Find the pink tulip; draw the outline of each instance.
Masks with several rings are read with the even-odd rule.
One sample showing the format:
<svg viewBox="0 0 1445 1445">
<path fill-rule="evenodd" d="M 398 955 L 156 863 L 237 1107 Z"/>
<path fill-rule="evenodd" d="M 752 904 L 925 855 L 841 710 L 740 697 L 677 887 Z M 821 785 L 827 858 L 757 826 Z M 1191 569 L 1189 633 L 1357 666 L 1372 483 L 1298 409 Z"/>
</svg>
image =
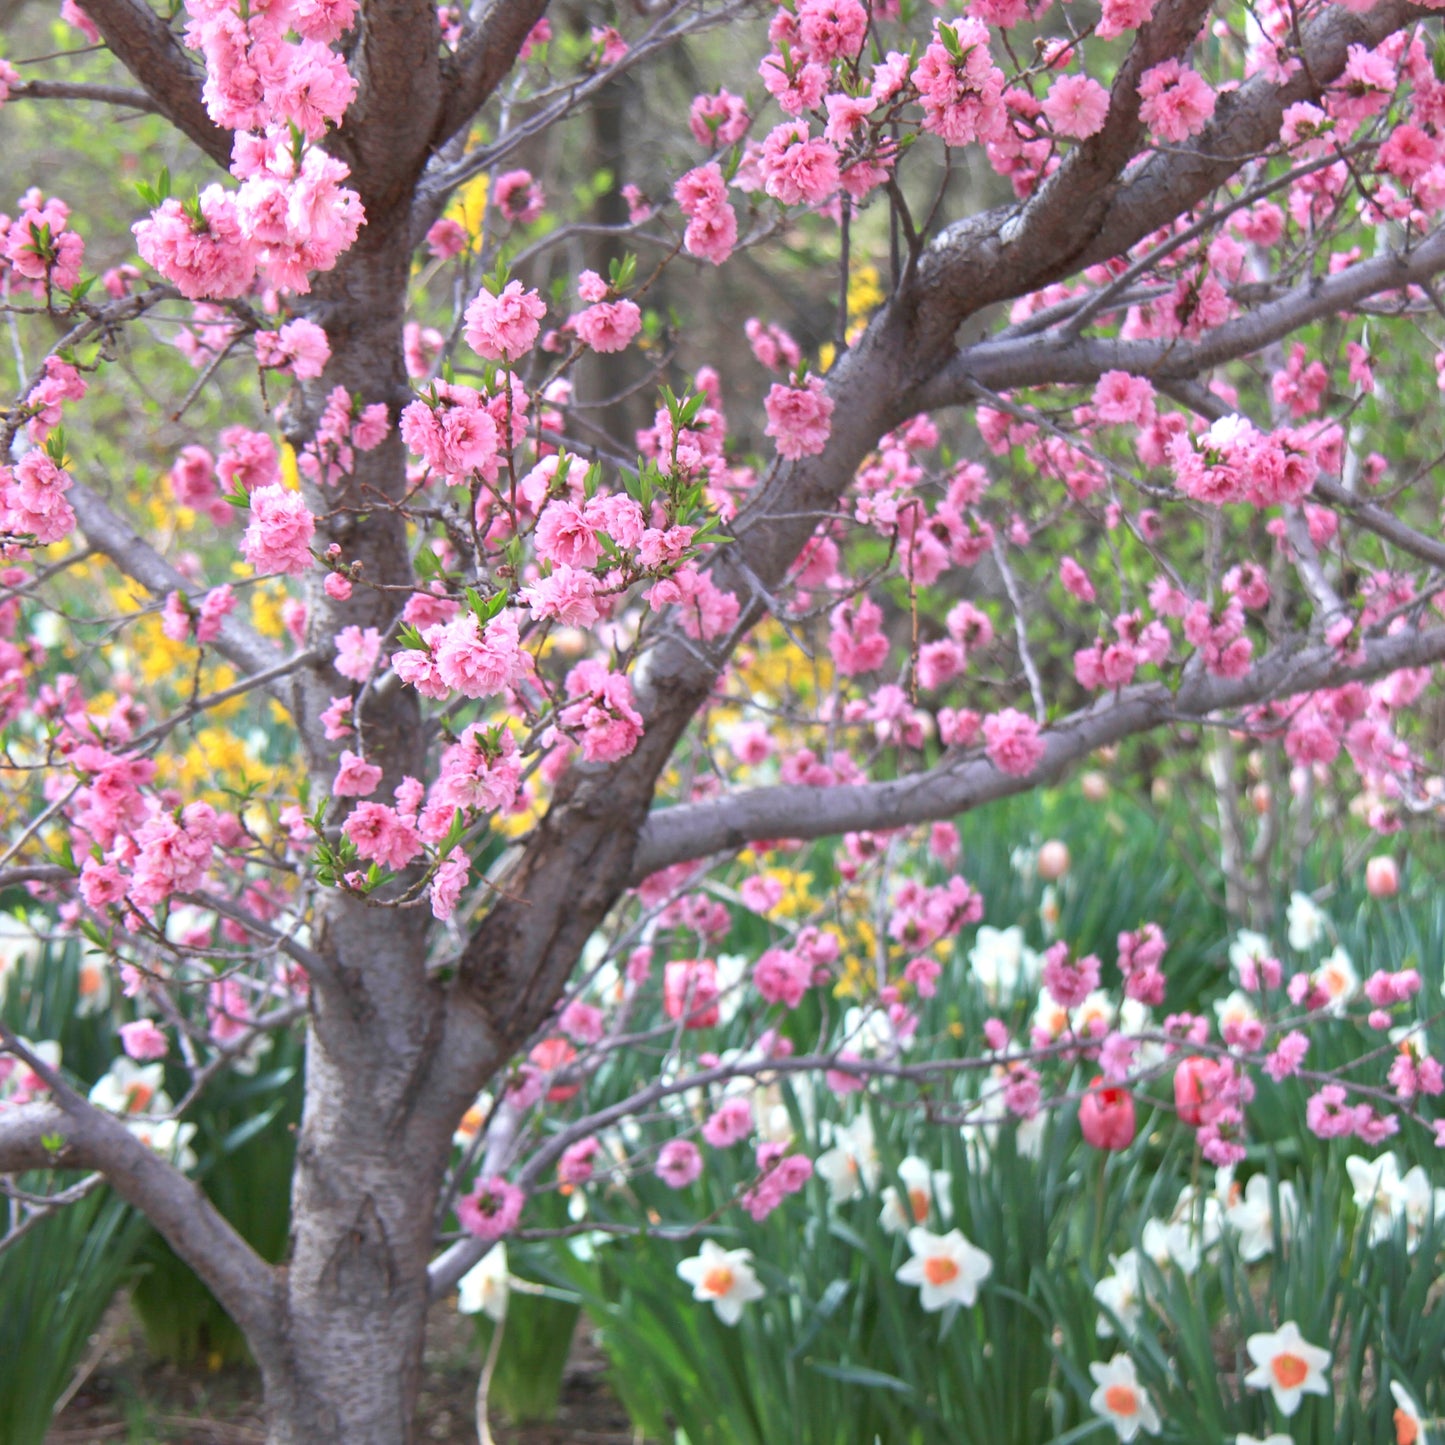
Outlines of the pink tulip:
<svg viewBox="0 0 1445 1445">
<path fill-rule="evenodd" d="M 1106 1150 L 1123 1150 L 1133 1141 L 1136 1127 L 1134 1102 L 1129 1091 L 1118 1087 L 1101 1087 L 1103 1076 L 1096 1076 L 1080 1104 L 1079 1121 L 1085 1141 L 1093 1147 Z"/>
<path fill-rule="evenodd" d="M 1366 888 L 1371 897 L 1382 899 L 1394 897 L 1399 892 L 1399 870 L 1395 859 L 1389 855 L 1378 855 L 1370 858 L 1366 865 Z"/>
</svg>

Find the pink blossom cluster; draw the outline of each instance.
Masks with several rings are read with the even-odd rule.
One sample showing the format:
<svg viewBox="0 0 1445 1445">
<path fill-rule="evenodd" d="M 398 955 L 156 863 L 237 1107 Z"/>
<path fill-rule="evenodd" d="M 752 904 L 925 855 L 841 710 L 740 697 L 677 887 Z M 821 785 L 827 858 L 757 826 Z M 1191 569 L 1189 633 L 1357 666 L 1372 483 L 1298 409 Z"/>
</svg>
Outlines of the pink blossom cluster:
<svg viewBox="0 0 1445 1445">
<path fill-rule="evenodd" d="M 0 282 L 8 290 L 44 298 L 55 292 L 70 292 L 78 282 L 85 249 L 83 238 L 69 226 L 70 209 L 60 198 L 46 197 L 39 188 L 30 188 L 20 199 L 18 214 L 13 218 L 0 212 Z"/>
<path fill-rule="evenodd" d="M 738 242 L 737 215 L 727 201 L 727 187 L 717 162 L 710 162 L 688 172 L 679 179 L 674 188 L 674 197 L 688 224 L 684 232 L 684 247 L 689 254 L 718 266 L 728 259 Z"/>
</svg>

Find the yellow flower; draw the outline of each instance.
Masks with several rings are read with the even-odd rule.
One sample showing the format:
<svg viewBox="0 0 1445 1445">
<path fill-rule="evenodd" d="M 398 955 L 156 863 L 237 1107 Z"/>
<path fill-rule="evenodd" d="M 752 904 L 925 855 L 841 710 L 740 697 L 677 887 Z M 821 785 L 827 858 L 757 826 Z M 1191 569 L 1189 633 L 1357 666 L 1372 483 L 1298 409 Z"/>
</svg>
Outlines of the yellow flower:
<svg viewBox="0 0 1445 1445">
<path fill-rule="evenodd" d="M 489 190 L 489 177 L 482 173 L 459 187 L 451 204 L 445 212 L 447 218 L 455 221 L 463 227 L 473 242 L 481 236 Z"/>
<path fill-rule="evenodd" d="M 251 595 L 251 621 L 255 630 L 263 636 L 273 638 L 282 636 L 285 630 L 280 608 L 288 596 L 283 583 L 268 581 L 253 589 Z"/>
<path fill-rule="evenodd" d="M 284 488 L 295 491 L 300 491 L 300 476 L 296 451 L 289 442 L 282 442 L 280 464 L 281 481 Z"/>
</svg>

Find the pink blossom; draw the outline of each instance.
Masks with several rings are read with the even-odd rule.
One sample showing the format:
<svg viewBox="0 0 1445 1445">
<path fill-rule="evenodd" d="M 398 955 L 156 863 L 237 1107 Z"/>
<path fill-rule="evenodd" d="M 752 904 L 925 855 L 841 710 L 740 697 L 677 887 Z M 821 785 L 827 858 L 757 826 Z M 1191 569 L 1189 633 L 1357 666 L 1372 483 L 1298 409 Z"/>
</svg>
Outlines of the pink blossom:
<svg viewBox="0 0 1445 1445">
<path fill-rule="evenodd" d="M 384 773 L 381 767 L 367 763 L 357 754 L 349 750 L 342 750 L 337 773 L 332 786 L 333 797 L 365 797 L 374 792 L 381 782 Z"/>
<path fill-rule="evenodd" d="M 754 967 L 753 981 L 762 997 L 770 1004 L 781 1003 L 789 1009 L 797 1008 L 812 980 L 812 966 L 808 960 L 787 949 L 771 948 L 763 953 Z"/>
<path fill-rule="evenodd" d="M 672 1189 L 682 1189 L 694 1182 L 702 1174 L 703 1164 L 702 1155 L 695 1144 L 688 1140 L 674 1139 L 664 1144 L 659 1152 L 654 1172 Z"/>
<path fill-rule="evenodd" d="M 247 561 L 260 573 L 298 574 L 307 570 L 312 562 L 309 545 L 315 529 L 314 519 L 300 494 L 274 484 L 254 489 L 249 497 L 252 519 L 242 539 L 242 548 Z"/>
<path fill-rule="evenodd" d="M 1100 984 L 1100 961 L 1095 955 L 1088 955 L 1074 962 L 1070 962 L 1068 945 L 1060 940 L 1046 951 L 1043 977 L 1045 986 L 1053 999 L 1062 1008 L 1069 1009 L 1076 1008 Z"/>
<path fill-rule="evenodd" d="M 1095 601 L 1095 591 L 1084 569 L 1071 557 L 1066 556 L 1060 561 L 1059 572 L 1060 581 L 1067 591 L 1084 603 L 1091 603 Z"/>
<path fill-rule="evenodd" d="M 714 1027 L 720 1020 L 720 1009 L 717 1002 L 719 994 L 716 965 L 712 959 L 693 959 L 670 962 L 664 968 L 664 1011 L 669 1019 L 682 1021 L 685 1029 L 700 1029 Z"/>
<path fill-rule="evenodd" d="M 720 167 L 714 162 L 685 173 L 674 186 L 674 196 L 688 223 L 684 235 L 684 246 L 688 253 L 718 265 L 727 259 L 736 244 L 738 234 L 736 216 L 726 199 L 727 189 Z"/>
<path fill-rule="evenodd" d="M 1146 23 L 1151 18 L 1156 0 L 1103 0 L 1100 20 L 1094 33 L 1101 39 L 1113 39 L 1130 29 L 1135 29 Z"/>
<path fill-rule="evenodd" d="M 140 255 L 189 299 L 224 299 L 246 294 L 255 279 L 256 261 L 253 245 L 242 233 L 237 218 L 235 197 L 213 184 L 200 193 L 198 220 L 193 220 L 176 198 L 167 199 L 149 218 L 132 226 Z"/>
<path fill-rule="evenodd" d="M 128 1057 L 135 1060 L 150 1061 L 163 1059 L 168 1052 L 168 1040 L 165 1033 L 150 1019 L 141 1019 L 121 1025 L 119 1031 L 124 1051 Z"/>
<path fill-rule="evenodd" d="M 827 395 L 821 378 L 810 376 L 802 387 L 789 387 L 779 383 L 773 384 L 765 400 L 768 423 L 764 433 L 774 438 L 779 456 L 792 460 L 823 453 L 830 434 L 834 401 Z"/>
<path fill-rule="evenodd" d="M 572 701 L 559 711 L 558 720 L 562 727 L 580 733 L 584 759 L 590 762 L 612 762 L 631 753 L 642 736 L 643 720 L 634 707 L 631 685 L 624 674 L 611 672 L 604 661 L 588 660 L 576 665 L 566 677 L 566 693 Z"/>
<path fill-rule="evenodd" d="M 444 684 L 468 697 L 483 697 L 498 693 L 521 678 L 525 665 L 518 638 L 518 624 L 514 613 L 505 611 L 482 627 L 471 611 L 460 615 L 441 630 L 432 654 L 438 676 Z"/>
<path fill-rule="evenodd" d="M 336 636 L 337 655 L 334 667 L 339 674 L 353 681 L 362 682 L 369 676 L 379 654 L 381 639 L 377 628 L 363 628 L 353 625 L 343 629 Z"/>
<path fill-rule="evenodd" d="M 1109 107 L 1109 94 L 1097 80 L 1080 75 L 1062 75 L 1054 81 L 1042 105 L 1042 110 L 1057 135 L 1083 139 L 1102 131 Z"/>
<path fill-rule="evenodd" d="M 1014 709 L 1010 708 L 988 716 L 982 724 L 988 758 L 1002 771 L 1017 776 L 1025 776 L 1032 772 L 1043 759 L 1046 749 L 1038 725 L 1033 719 Z"/>
<path fill-rule="evenodd" d="M 519 1221 L 526 1196 L 520 1188 L 497 1176 L 477 1180 L 472 1192 L 457 1199 L 456 1210 L 458 1221 L 467 1232 L 484 1241 L 494 1241 L 510 1233 Z"/>
<path fill-rule="evenodd" d="M 774 129 L 764 141 L 762 159 L 766 193 L 787 205 L 803 204 L 811 206 L 821 205 L 836 193 L 840 185 L 839 158 L 836 148 L 826 140 L 810 138 L 808 125 L 800 123 L 784 123 Z"/>
<path fill-rule="evenodd" d="M 724 1101 L 702 1126 L 702 1133 L 705 1140 L 711 1147 L 720 1149 L 729 1147 L 747 1138 L 753 1131 L 753 1117 L 751 1105 L 747 1099 L 735 1096 Z"/>
<path fill-rule="evenodd" d="M 642 321 L 640 309 L 631 300 L 624 299 L 613 302 L 603 302 L 592 306 L 572 318 L 573 325 L 579 338 L 594 351 L 600 353 L 615 353 L 626 349 L 641 329 Z"/>
<path fill-rule="evenodd" d="M 515 362 L 532 349 L 539 333 L 541 319 L 546 315 L 546 305 L 535 290 L 524 292 L 520 281 L 512 280 L 496 296 L 484 290 L 470 302 L 465 311 L 465 337 L 472 349 L 487 359 Z"/>
<path fill-rule="evenodd" d="M 1154 388 L 1147 378 L 1135 377 L 1125 371 L 1111 370 L 1103 374 L 1096 385 L 1092 400 L 1097 416 L 1104 422 L 1145 426 L 1152 422 L 1155 415 Z"/>
<path fill-rule="evenodd" d="M 384 868 L 395 870 L 404 868 L 422 852 L 422 843 L 414 825 L 404 820 L 394 808 L 383 804 L 363 802 L 357 805 L 342 825 L 342 830 L 355 846 L 362 860 L 375 861 Z"/>
<path fill-rule="evenodd" d="M 689 128 L 697 143 L 711 149 L 729 147 L 741 140 L 746 133 L 751 119 L 743 99 L 721 88 L 715 96 L 698 95 L 694 98 L 689 109 Z"/>
<path fill-rule="evenodd" d="M 1141 98 L 1140 117 L 1156 138 L 1167 143 L 1178 144 L 1199 133 L 1214 115 L 1216 95 L 1197 72 L 1182 66 L 1177 59 L 1171 58 L 1146 71 L 1140 81 L 1139 94 Z"/>
<path fill-rule="evenodd" d="M 263 368 L 277 368 L 287 371 L 298 379 L 314 379 L 320 377 L 330 356 L 329 342 L 324 329 L 307 319 L 299 318 L 285 324 L 276 332 L 258 331 L 255 341 L 258 364 Z"/>
<path fill-rule="evenodd" d="M 593 1161 L 601 1146 L 596 1137 L 588 1137 L 565 1148 L 557 1164 L 557 1175 L 560 1185 L 574 1188 L 584 1184 L 593 1177 L 594 1169 Z"/>
<path fill-rule="evenodd" d="M 519 169 L 504 173 L 497 178 L 493 194 L 498 208 L 507 220 L 520 224 L 529 224 L 541 215 L 546 203 L 545 193 L 528 170 Z"/>
</svg>

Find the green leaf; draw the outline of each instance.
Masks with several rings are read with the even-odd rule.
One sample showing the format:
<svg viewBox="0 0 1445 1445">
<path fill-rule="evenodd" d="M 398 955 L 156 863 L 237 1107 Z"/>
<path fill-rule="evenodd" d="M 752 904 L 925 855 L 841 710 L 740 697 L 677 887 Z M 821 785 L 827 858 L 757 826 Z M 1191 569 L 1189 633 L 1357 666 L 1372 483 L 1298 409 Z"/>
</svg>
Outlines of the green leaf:
<svg viewBox="0 0 1445 1445">
<path fill-rule="evenodd" d="M 838 1365 L 815 1361 L 807 1361 L 807 1368 L 830 1379 L 871 1388 L 881 1388 L 912 1395 L 913 1391 L 909 1384 L 895 1376 L 879 1371 L 858 1366 Z"/>
</svg>

